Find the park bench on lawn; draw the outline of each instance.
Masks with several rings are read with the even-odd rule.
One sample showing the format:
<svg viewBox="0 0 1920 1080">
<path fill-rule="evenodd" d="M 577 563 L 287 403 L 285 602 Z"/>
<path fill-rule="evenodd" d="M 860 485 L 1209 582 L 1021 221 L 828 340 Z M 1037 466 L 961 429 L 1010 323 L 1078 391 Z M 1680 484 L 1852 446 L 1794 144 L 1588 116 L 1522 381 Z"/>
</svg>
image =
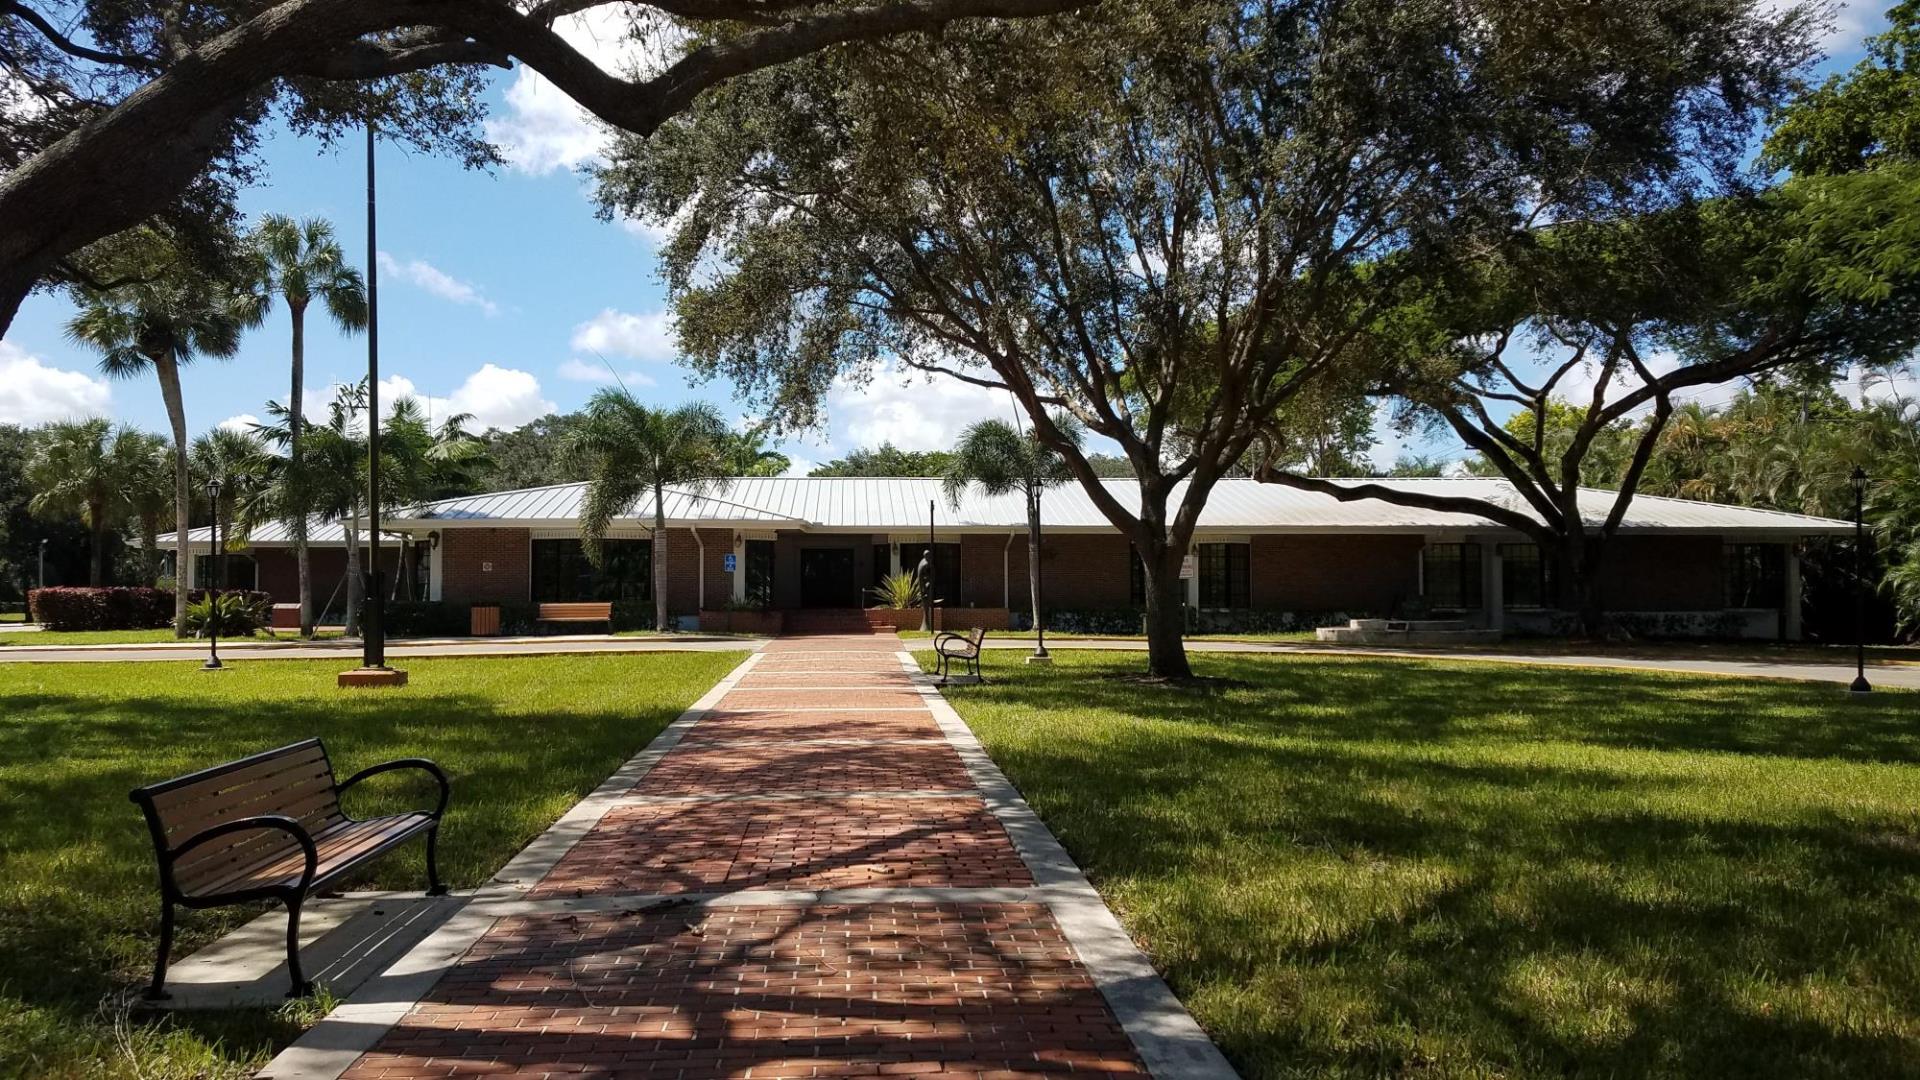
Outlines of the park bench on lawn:
<svg viewBox="0 0 1920 1080">
<path fill-rule="evenodd" d="M 584 623 L 603 622 L 607 624 L 608 633 L 612 632 L 613 606 L 612 602 L 564 602 L 560 603 L 540 603 L 535 620 L 542 623 Z"/>
<path fill-rule="evenodd" d="M 420 757 L 375 764 L 338 783 L 322 740 L 314 738 L 135 790 L 129 797 L 143 809 L 158 859 L 162 897 L 161 935 L 148 999 L 163 999 L 177 905 L 195 909 L 234 905 L 264 899 L 279 899 L 288 909 L 287 949 L 292 998 L 311 991 L 300 966 L 298 933 L 304 900 L 410 839 L 425 833 L 429 897 L 446 894 L 436 863 L 438 829 L 450 797 L 449 779 L 436 764 Z M 340 795 L 369 777 L 403 768 L 425 771 L 439 784 L 438 804 L 432 810 L 355 820 L 341 810 Z"/>
<path fill-rule="evenodd" d="M 934 648 L 938 657 L 937 674 L 940 680 L 944 682 L 952 676 L 951 666 L 956 661 L 963 665 L 967 673 L 976 679 L 980 679 L 980 657 L 987 631 L 983 628 L 975 628 L 963 634 L 944 632 L 935 638 Z"/>
</svg>

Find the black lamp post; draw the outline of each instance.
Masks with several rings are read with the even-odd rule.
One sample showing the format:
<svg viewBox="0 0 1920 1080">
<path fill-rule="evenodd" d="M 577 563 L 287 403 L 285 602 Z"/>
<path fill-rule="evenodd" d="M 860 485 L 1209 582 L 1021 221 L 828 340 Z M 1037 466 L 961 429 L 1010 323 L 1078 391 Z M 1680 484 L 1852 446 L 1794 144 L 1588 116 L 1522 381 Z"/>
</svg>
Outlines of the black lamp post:
<svg viewBox="0 0 1920 1080">
<path fill-rule="evenodd" d="M 48 542 L 48 538 L 42 538 L 38 545 L 38 589 L 44 590 L 46 586 L 46 550 Z M 37 613 L 31 613 L 37 620 Z"/>
<path fill-rule="evenodd" d="M 1849 688 L 1852 693 L 1864 695 L 1872 689 L 1864 674 L 1864 633 L 1866 578 L 1866 555 L 1863 518 L 1864 494 L 1868 484 L 1868 476 L 1862 467 L 1855 467 L 1849 479 L 1855 498 L 1855 615 L 1856 677 Z"/>
<path fill-rule="evenodd" d="M 216 476 L 208 481 L 207 490 L 213 514 L 213 522 L 210 528 L 211 558 L 210 577 L 206 593 L 208 606 L 207 625 L 210 649 L 209 657 L 203 665 L 203 670 L 213 671 L 223 669 L 217 648 L 220 613 L 220 585 L 223 567 L 223 546 L 220 528 L 222 517 L 220 510 L 221 484 Z"/>
<path fill-rule="evenodd" d="M 930 499 L 929 506 L 929 538 L 927 546 L 916 572 L 921 584 L 923 595 L 923 624 L 920 630 L 931 633 L 934 627 L 933 610 L 934 571 L 933 562 L 935 538 L 934 512 L 934 504 Z"/>
<path fill-rule="evenodd" d="M 1029 662 L 1049 663 L 1051 658 L 1046 646 L 1044 634 L 1043 597 L 1044 573 L 1042 568 L 1037 566 L 1029 570 L 1033 575 L 1033 619 L 1036 636 L 1036 647 Z M 1034 541 L 1030 557 L 1037 562 L 1042 558 L 1042 517 L 1041 505 L 1042 491 L 1036 480 L 1029 479 L 1031 525 Z"/>
</svg>

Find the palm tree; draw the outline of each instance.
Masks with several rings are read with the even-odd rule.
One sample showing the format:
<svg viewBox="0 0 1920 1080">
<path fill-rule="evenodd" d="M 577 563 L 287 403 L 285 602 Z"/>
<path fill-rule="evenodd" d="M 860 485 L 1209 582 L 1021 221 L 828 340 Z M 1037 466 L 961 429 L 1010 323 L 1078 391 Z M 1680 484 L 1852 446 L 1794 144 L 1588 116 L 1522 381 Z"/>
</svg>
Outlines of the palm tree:
<svg viewBox="0 0 1920 1080">
<path fill-rule="evenodd" d="M 330 223 L 318 217 L 300 221 L 281 215 L 265 215 L 251 237 L 257 283 L 266 297 L 280 295 L 286 302 L 291 319 L 291 385 L 287 408 L 289 438 L 287 467 L 297 472 L 304 464 L 304 320 L 307 308 L 318 299 L 342 331 L 350 333 L 366 328 L 368 308 L 363 276 L 348 264 Z M 296 554 L 301 634 L 310 638 L 314 631 L 308 528 L 309 507 L 293 504 L 286 507 Z M 295 484 L 288 493 L 296 493 L 301 486 Z"/>
<path fill-rule="evenodd" d="M 1001 495 L 1017 491 L 1025 498 L 1029 537 L 1028 571 L 1032 617 L 1037 638 L 1034 657 L 1049 657 L 1044 641 L 1041 556 L 1041 502 L 1044 489 L 1072 481 L 1073 477 L 1060 454 L 1001 420 L 982 420 L 965 428 L 943 477 L 943 489 L 950 504 L 955 507 L 975 483 L 988 495 Z M 1055 419 L 1061 430 L 1077 441 L 1080 429 L 1067 417 Z"/>
<path fill-rule="evenodd" d="M 771 477 L 783 475 L 792 465 L 787 456 L 765 446 L 765 433 L 757 427 L 744 431 L 730 434 L 723 448 L 724 456 L 722 471 L 730 476 L 749 477 Z"/>
<path fill-rule="evenodd" d="M 368 406 L 365 381 L 336 386 L 324 424 L 304 426 L 305 456 L 302 469 L 292 469 L 290 456 L 271 460 L 263 483 L 241 509 L 242 533 L 265 521 L 288 520 L 296 507 L 304 508 L 314 517 L 327 522 L 340 521 L 345 529 L 347 605 L 345 623 L 348 636 L 357 635 L 364 592 L 358 522 L 366 489 L 366 437 L 361 418 Z M 266 442 L 282 449 L 290 448 L 292 420 L 288 406 L 269 401 L 266 408 L 272 421 L 256 429 Z"/>
<path fill-rule="evenodd" d="M 589 480 L 579 527 L 584 553 L 595 566 L 603 565 L 605 535 L 615 519 L 631 512 L 643 496 L 651 495 L 653 511 L 651 571 L 657 630 L 669 630 L 665 589 L 665 497 L 668 486 L 696 496 L 717 484 L 725 465 L 724 449 L 731 432 L 712 405 L 695 402 L 670 410 L 645 407 L 624 390 L 609 388 L 596 393 L 584 411 L 582 423 L 569 440 L 567 457 L 584 468 Z"/>
<path fill-rule="evenodd" d="M 475 489 L 474 473 L 486 463 L 486 442 L 467 431 L 474 418 L 470 413 L 455 414 L 434 427 L 417 400 L 410 396 L 397 399 L 381 430 L 383 504 L 401 506 L 470 493 Z"/>
<path fill-rule="evenodd" d="M 176 535 L 183 541 L 190 533 L 191 483 L 186 422 L 179 369 L 199 356 L 230 357 L 237 351 L 242 330 L 257 325 L 263 312 L 259 299 L 203 277 L 177 273 L 102 291 L 84 291 L 78 294 L 82 309 L 67 326 L 69 338 L 102 354 L 101 371 L 114 378 L 131 378 L 151 369 L 159 383 L 172 434 Z M 175 634 L 185 636 L 185 617 L 191 578 L 191 560 L 180 559 L 175 602 Z"/>
<path fill-rule="evenodd" d="M 138 533 L 143 553 L 143 578 L 149 586 L 158 587 L 161 571 L 157 541 L 160 523 L 173 504 L 173 457 L 170 444 L 163 436 L 137 431 L 132 437 L 137 441 L 129 445 L 126 458 L 126 467 L 121 479 L 122 491 L 127 503 L 129 515 Z"/>
<path fill-rule="evenodd" d="M 252 501 L 267 479 L 270 456 L 264 439 L 255 433 L 225 428 L 218 428 L 197 438 L 189 451 L 197 487 L 204 491 L 210 481 L 218 479 L 221 485 L 218 503 L 211 511 L 217 534 L 226 539 L 229 550 L 245 546 L 245 538 L 236 530 L 239 508 Z"/>
<path fill-rule="evenodd" d="M 93 420 L 51 423 L 39 432 L 24 474 L 32 494 L 28 506 L 33 513 L 47 518 L 77 518 L 88 528 L 90 547 L 89 584 L 96 587 L 104 585 L 106 541 L 125 513 L 122 483 L 132 450 L 127 440 L 138 434 L 126 428 L 116 432 L 109 420 Z"/>
</svg>

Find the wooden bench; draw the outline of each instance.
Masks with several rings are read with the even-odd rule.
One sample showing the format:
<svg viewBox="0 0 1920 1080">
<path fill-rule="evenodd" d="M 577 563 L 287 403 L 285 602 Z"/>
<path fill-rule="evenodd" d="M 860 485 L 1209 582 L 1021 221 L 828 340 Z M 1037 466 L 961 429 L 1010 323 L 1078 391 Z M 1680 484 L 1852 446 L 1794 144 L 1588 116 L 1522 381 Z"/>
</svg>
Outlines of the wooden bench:
<svg viewBox="0 0 1920 1080">
<path fill-rule="evenodd" d="M 276 898 L 288 908 L 287 948 L 292 998 L 312 990 L 299 965 L 299 923 L 304 899 L 401 844 L 424 832 L 430 897 L 447 892 L 437 873 L 437 832 L 451 794 L 446 774 L 430 760 L 410 757 L 369 767 L 338 783 L 322 740 L 314 738 L 132 791 L 129 797 L 143 809 L 158 860 L 162 899 L 161 935 L 149 999 L 162 999 L 177 906 L 198 909 Z M 339 796 L 368 777 L 404 768 L 426 771 L 439 785 L 435 809 L 357 820 L 344 814 Z"/>
<path fill-rule="evenodd" d="M 561 603 L 541 603 L 538 607 L 536 618 L 538 622 L 570 623 L 575 622 L 606 622 L 610 634 L 612 630 L 613 608 L 612 602 L 565 602 Z"/>
<path fill-rule="evenodd" d="M 951 666 L 954 661 L 959 661 L 964 665 L 966 673 L 977 679 L 982 678 L 980 671 L 980 657 L 987 631 L 983 628 L 975 628 L 963 634 L 943 632 L 934 638 L 934 648 L 938 657 L 937 675 L 943 683 L 952 676 Z"/>
</svg>

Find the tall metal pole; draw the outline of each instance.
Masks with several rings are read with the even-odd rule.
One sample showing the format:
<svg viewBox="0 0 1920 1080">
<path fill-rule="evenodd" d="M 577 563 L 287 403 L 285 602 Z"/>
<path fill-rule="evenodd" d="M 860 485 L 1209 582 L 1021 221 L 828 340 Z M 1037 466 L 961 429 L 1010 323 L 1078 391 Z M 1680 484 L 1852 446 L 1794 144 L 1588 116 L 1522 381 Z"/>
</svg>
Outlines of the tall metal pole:
<svg viewBox="0 0 1920 1080">
<path fill-rule="evenodd" d="M 923 595 L 923 632 L 930 632 L 934 629 L 933 608 L 933 598 L 935 570 L 934 554 L 935 550 L 934 501 L 929 500 L 929 537 L 927 547 L 919 568 L 919 573 Z"/>
<path fill-rule="evenodd" d="M 1871 688 L 1864 674 L 1864 618 L 1865 614 L 1866 572 L 1863 515 L 1864 492 L 1867 480 L 1864 470 L 1856 468 L 1851 479 L 1855 497 L 1855 613 L 1856 677 L 1849 689 L 1856 694 L 1870 693 Z"/>
<path fill-rule="evenodd" d="M 217 653 L 220 613 L 220 586 L 223 581 L 223 545 L 220 530 L 222 517 L 220 504 L 222 488 L 219 478 L 209 480 L 208 491 L 213 513 L 213 520 L 210 530 L 210 579 L 206 593 L 208 608 L 207 626 L 211 653 L 203 666 L 203 670 L 221 670 L 223 666 Z"/>
<path fill-rule="evenodd" d="M 1043 546 L 1041 502 L 1042 490 L 1036 480 L 1030 485 L 1032 524 L 1034 543 L 1030 556 L 1035 562 L 1035 566 L 1030 568 L 1033 584 L 1033 618 L 1036 637 L 1036 647 L 1033 658 L 1050 658 L 1045 642 L 1043 609 L 1044 605 L 1044 573 L 1041 565 Z"/>
<path fill-rule="evenodd" d="M 375 153 L 375 126 L 370 116 L 366 126 L 366 188 L 368 336 L 368 489 L 370 566 L 365 575 L 366 606 L 363 615 L 363 668 L 384 668 L 384 611 L 383 574 L 381 569 L 380 434 L 378 299 L 377 288 L 378 266 Z"/>
</svg>

